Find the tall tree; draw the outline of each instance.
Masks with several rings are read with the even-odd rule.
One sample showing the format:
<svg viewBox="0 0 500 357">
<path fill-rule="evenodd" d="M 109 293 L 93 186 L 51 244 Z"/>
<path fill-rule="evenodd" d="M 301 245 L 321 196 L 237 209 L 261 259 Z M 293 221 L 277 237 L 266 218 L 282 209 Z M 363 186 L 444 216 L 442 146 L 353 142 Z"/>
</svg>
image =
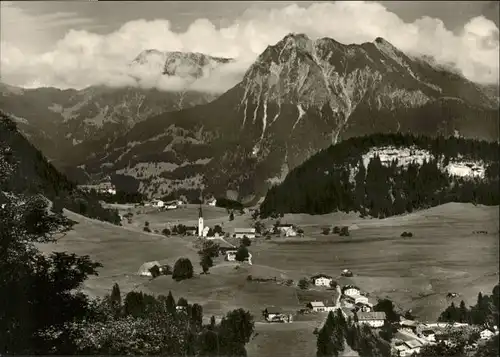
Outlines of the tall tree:
<svg viewBox="0 0 500 357">
<path fill-rule="evenodd" d="M 36 245 L 40 243 L 55 242 L 55 236 L 71 229 L 74 223 L 59 213 L 50 213 L 46 199 L 41 196 L 4 195 L 4 184 L 14 171 L 17 164 L 7 149 L 0 144 L 0 296 L 5 297 L 0 304 L 0 354 L 33 354 L 68 353 L 73 342 L 65 326 L 71 321 L 78 321 L 92 316 L 94 312 L 86 295 L 76 292 L 89 275 L 97 275 L 97 270 L 101 265 L 92 261 L 88 256 L 80 256 L 60 252 L 44 255 L 39 251 Z"/>
<path fill-rule="evenodd" d="M 170 290 L 165 302 L 166 310 L 168 312 L 172 314 L 175 314 L 176 310 L 176 302 Z"/>
</svg>

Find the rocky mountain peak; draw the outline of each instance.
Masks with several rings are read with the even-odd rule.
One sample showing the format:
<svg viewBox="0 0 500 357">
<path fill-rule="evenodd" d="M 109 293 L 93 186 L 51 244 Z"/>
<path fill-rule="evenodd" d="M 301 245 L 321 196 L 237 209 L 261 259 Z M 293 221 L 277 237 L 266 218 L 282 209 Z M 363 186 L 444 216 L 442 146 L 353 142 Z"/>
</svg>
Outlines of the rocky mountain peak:
<svg viewBox="0 0 500 357">
<path fill-rule="evenodd" d="M 211 71 L 221 65 L 229 63 L 234 60 L 230 58 L 214 57 L 202 53 L 194 52 L 168 51 L 163 52 L 155 49 L 149 49 L 141 52 L 131 63 L 131 67 L 137 67 L 170 76 L 175 76 L 188 79 L 197 79 L 209 75 Z"/>
</svg>

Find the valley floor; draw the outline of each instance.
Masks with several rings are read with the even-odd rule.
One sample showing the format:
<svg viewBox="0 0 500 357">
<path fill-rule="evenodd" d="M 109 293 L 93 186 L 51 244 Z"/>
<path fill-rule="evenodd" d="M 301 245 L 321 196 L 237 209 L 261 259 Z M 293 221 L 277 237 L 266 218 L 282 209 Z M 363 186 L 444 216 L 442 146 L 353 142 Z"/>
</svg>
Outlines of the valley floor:
<svg viewBox="0 0 500 357">
<path fill-rule="evenodd" d="M 452 203 L 410 214 L 381 220 L 360 218 L 354 214 L 335 213 L 321 216 L 299 215 L 285 215 L 280 222 L 297 224 L 305 230 L 304 238 L 256 238 L 249 249 L 253 256 L 253 265 L 242 265 L 217 259 L 209 275 L 200 275 L 199 259 L 191 237 L 169 237 L 141 231 L 145 222 L 149 221 L 151 229 L 160 231 L 169 224 L 196 225 L 198 215 L 196 206 L 188 206 L 174 211 L 158 212 L 133 209 L 132 224 L 119 227 L 85 218 L 69 212 L 68 216 L 79 223 L 55 244 L 40 246 L 43 251 L 62 250 L 88 255 L 104 264 L 99 276 L 88 280 L 84 288 L 90 295 L 101 296 L 109 292 L 114 282 L 118 282 L 123 293 L 136 289 L 155 294 L 167 294 L 170 289 L 176 298 L 185 297 L 188 301 L 202 303 L 205 314 L 220 316 L 233 309 L 241 307 L 250 311 L 256 319 L 256 333 L 248 347 L 248 356 L 315 356 L 316 337 L 312 332 L 321 322 L 321 316 L 312 316 L 305 321 L 299 320 L 289 324 L 268 324 L 263 322 L 262 310 L 269 306 L 277 306 L 293 314 L 311 300 L 332 299 L 332 291 L 302 291 L 295 287 L 282 285 L 272 282 L 262 283 L 247 281 L 247 276 L 296 280 L 319 273 L 331 274 L 340 284 L 355 283 L 373 299 L 387 297 L 403 310 L 411 309 L 420 321 L 435 321 L 441 312 L 451 301 L 445 297 L 449 291 L 459 293 L 456 303 L 463 299 L 469 305 L 474 304 L 479 291 L 489 294 L 499 278 L 498 273 L 498 220 L 499 208 Z M 189 257 L 196 271 L 193 279 L 177 283 L 166 275 L 152 280 L 138 276 L 137 272 L 142 263 L 155 260 L 173 265 L 179 257 Z M 250 215 L 236 215 L 234 221 L 229 221 L 225 209 L 204 206 L 205 224 L 211 226 L 222 223 L 225 231 L 231 232 L 236 227 L 250 227 L 252 223 Z M 347 237 L 320 234 L 323 226 L 350 226 L 351 235 Z M 340 271 L 345 268 L 352 270 L 355 276 L 351 278 L 340 277 Z M 399 237 L 403 231 L 413 232 L 412 238 Z M 479 230 L 487 231 L 487 234 L 474 234 Z M 275 221 L 266 221 L 268 227 Z"/>
</svg>

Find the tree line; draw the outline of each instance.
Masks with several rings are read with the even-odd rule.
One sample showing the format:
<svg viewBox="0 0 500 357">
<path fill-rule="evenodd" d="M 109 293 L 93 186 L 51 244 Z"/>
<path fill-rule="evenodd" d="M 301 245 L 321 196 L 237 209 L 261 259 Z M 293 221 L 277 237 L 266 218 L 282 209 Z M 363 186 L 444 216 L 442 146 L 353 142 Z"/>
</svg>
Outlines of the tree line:
<svg viewBox="0 0 500 357">
<path fill-rule="evenodd" d="M 270 188 L 260 208 L 260 214 L 263 218 L 282 213 L 300 213 L 323 214 L 335 211 L 356 211 L 364 215 L 381 218 L 430 207 L 449 202 L 469 202 L 488 205 L 498 205 L 500 201 L 499 190 L 498 159 L 499 145 L 494 143 L 457 138 L 429 137 L 398 134 L 376 134 L 368 136 L 349 139 L 320 152 L 289 173 L 281 184 Z M 421 163 L 411 163 L 406 166 L 400 166 L 396 160 L 385 166 L 377 155 L 371 158 L 366 166 L 361 157 L 374 147 L 415 148 L 428 150 L 434 157 Z M 473 179 L 454 176 L 440 168 L 458 156 L 462 160 L 476 160 L 485 162 L 487 166 L 484 179 Z"/>
<path fill-rule="evenodd" d="M 476 304 L 467 308 L 463 299 L 457 307 L 453 301 L 442 313 L 437 320 L 441 322 L 450 322 L 467 323 L 477 325 L 487 326 L 491 328 L 494 326 L 500 327 L 499 319 L 500 285 L 497 284 L 493 289 L 491 295 L 483 294 L 479 291 L 477 298 Z"/>
<path fill-rule="evenodd" d="M 317 357 L 338 357 L 348 344 L 361 357 L 391 357 L 391 348 L 390 343 L 382 338 L 367 325 L 358 325 L 350 316 L 346 320 L 341 310 L 337 308 L 336 312 L 329 312 L 327 319 L 322 327 L 317 334 Z"/>
</svg>

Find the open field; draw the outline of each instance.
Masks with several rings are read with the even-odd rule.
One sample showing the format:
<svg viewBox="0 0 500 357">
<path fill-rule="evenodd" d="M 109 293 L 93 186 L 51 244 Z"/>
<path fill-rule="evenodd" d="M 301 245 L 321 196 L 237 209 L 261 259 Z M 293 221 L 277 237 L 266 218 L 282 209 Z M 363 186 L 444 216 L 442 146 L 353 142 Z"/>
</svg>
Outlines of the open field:
<svg viewBox="0 0 500 357">
<path fill-rule="evenodd" d="M 170 289 L 176 298 L 183 296 L 190 301 L 202 304 L 206 314 L 220 316 L 232 309 L 242 307 L 250 311 L 257 321 L 262 321 L 261 311 L 268 306 L 279 306 L 290 312 L 303 308 L 307 300 L 325 300 L 333 298 L 334 291 L 304 291 L 271 282 L 261 283 L 247 281 L 246 276 L 295 280 L 318 273 L 331 274 L 342 284 L 353 283 L 370 294 L 370 298 L 387 297 L 403 310 L 410 309 L 423 321 L 435 321 L 439 314 L 451 302 L 445 298 L 448 292 L 460 293 L 456 303 L 463 299 L 469 304 L 474 304 L 478 291 L 489 293 L 498 280 L 498 208 L 451 203 L 411 214 L 381 220 L 360 218 L 354 214 L 337 213 L 320 216 L 298 215 L 285 215 L 281 222 L 294 223 L 305 229 L 305 238 L 289 238 L 255 239 L 249 249 L 253 255 L 254 265 L 235 268 L 236 264 L 218 259 L 208 275 L 200 275 L 199 259 L 192 244 L 193 237 L 167 237 L 141 232 L 145 221 L 150 222 L 151 228 L 161 230 L 168 224 L 197 225 L 198 207 L 194 204 L 178 210 L 134 215 L 132 225 L 120 227 L 87 219 L 71 213 L 67 215 L 80 223 L 55 245 L 43 245 L 42 250 L 65 250 L 88 255 L 104 264 L 99 277 L 90 279 L 84 289 L 93 295 L 102 295 L 108 292 L 114 282 L 119 282 L 122 292 L 137 289 L 156 294 L 167 294 Z M 249 345 L 249 356 L 280 356 L 279 351 L 286 351 L 286 356 L 307 356 L 293 350 L 294 346 L 302 346 L 302 352 L 313 351 L 316 339 L 312 332 L 317 321 L 313 318 L 310 325 L 308 321 L 298 321 L 292 324 L 257 324 L 256 330 L 259 334 Z M 196 273 L 194 279 L 177 283 L 169 277 L 161 277 L 151 281 L 135 274 L 144 261 L 158 260 L 172 265 L 179 256 L 191 258 Z M 249 227 L 252 221 L 249 214 L 235 216 L 235 221 L 229 221 L 226 210 L 213 207 L 204 207 L 205 225 L 224 224 L 224 230 L 231 232 L 233 227 Z M 348 225 L 352 228 L 350 237 L 324 236 L 320 233 L 323 226 Z M 356 275 L 352 278 L 341 278 L 338 273 L 345 268 L 351 269 Z M 404 230 L 414 233 L 412 238 L 399 237 Z M 307 341 L 290 345 L 287 341 L 298 339 Z M 488 234 L 472 234 L 476 230 L 487 230 Z"/>
</svg>

